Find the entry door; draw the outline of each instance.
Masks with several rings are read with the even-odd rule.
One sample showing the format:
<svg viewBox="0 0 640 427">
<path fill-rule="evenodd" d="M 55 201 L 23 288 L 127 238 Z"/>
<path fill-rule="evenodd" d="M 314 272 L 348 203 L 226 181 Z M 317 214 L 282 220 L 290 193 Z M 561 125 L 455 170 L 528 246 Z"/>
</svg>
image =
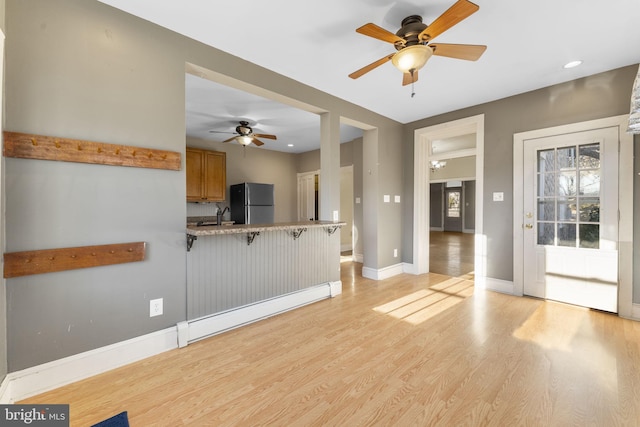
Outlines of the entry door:
<svg viewBox="0 0 640 427">
<path fill-rule="evenodd" d="M 524 141 L 524 294 L 617 313 L 618 270 L 618 128 L 607 128 Z"/>
<path fill-rule="evenodd" d="M 461 187 L 452 187 L 450 188 L 446 188 L 445 193 L 444 220 L 444 231 L 462 232 L 462 204 L 463 196 Z"/>
</svg>

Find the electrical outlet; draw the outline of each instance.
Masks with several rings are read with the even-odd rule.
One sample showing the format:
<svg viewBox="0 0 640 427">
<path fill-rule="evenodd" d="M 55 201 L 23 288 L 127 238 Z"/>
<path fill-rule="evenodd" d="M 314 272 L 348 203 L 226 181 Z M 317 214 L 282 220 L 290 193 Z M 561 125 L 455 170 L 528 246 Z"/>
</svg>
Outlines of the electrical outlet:
<svg viewBox="0 0 640 427">
<path fill-rule="evenodd" d="M 158 316 L 163 314 L 163 300 L 164 299 L 160 298 L 158 299 L 150 300 L 150 317 Z"/>
</svg>

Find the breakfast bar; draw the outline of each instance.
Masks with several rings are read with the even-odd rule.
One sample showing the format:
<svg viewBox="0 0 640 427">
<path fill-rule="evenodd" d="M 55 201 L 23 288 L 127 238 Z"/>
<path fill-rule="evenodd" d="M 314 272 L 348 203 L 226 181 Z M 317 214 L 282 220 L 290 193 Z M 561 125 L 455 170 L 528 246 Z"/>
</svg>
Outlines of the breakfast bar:
<svg viewBox="0 0 640 427">
<path fill-rule="evenodd" d="M 188 343 L 193 341 L 341 293 L 340 270 L 340 233 L 336 232 L 347 223 L 338 221 L 305 221 L 292 223 L 207 225 L 188 224 L 186 232 L 187 244 L 187 305 Z"/>
</svg>

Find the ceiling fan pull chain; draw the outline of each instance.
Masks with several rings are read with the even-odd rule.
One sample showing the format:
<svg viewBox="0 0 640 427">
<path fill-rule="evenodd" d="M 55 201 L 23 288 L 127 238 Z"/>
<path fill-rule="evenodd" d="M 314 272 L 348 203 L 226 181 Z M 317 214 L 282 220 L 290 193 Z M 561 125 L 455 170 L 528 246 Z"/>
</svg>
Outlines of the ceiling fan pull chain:
<svg viewBox="0 0 640 427">
<path fill-rule="evenodd" d="M 412 84 L 411 82 L 412 87 L 412 91 L 411 95 L 412 99 L 415 95 L 415 83 L 414 72 L 415 71 L 411 70 Z"/>
</svg>

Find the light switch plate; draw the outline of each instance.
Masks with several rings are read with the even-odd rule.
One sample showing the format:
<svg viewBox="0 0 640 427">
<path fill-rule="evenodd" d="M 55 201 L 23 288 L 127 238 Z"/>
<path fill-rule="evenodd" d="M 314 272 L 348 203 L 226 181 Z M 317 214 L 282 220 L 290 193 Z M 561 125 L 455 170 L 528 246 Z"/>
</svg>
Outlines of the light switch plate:
<svg viewBox="0 0 640 427">
<path fill-rule="evenodd" d="M 390 195 L 384 195 L 383 198 L 384 203 L 390 203 Z"/>
<path fill-rule="evenodd" d="M 493 201 L 504 201 L 504 193 L 502 192 L 493 192 Z"/>
<path fill-rule="evenodd" d="M 394 202 L 396 203 L 400 203 L 400 195 L 395 195 L 394 198 Z"/>
</svg>

